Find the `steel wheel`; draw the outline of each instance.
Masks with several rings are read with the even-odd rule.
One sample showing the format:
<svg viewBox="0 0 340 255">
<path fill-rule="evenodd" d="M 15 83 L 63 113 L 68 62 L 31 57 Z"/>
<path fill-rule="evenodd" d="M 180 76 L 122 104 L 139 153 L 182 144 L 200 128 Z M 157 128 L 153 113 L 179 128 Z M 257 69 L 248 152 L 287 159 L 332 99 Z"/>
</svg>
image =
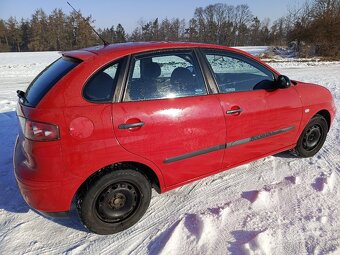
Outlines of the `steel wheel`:
<svg viewBox="0 0 340 255">
<path fill-rule="evenodd" d="M 98 217 L 102 220 L 106 222 L 120 222 L 129 217 L 135 211 L 139 204 L 140 191 L 135 186 L 130 183 L 126 182 L 117 182 L 119 183 L 114 183 L 103 190 L 96 200 L 96 210 Z"/>
<path fill-rule="evenodd" d="M 113 234 L 124 230 L 132 226 L 144 215 L 149 205 L 151 197 L 151 186 L 149 180 L 141 173 L 134 170 L 126 169 L 122 170 L 110 170 L 106 173 L 98 173 L 98 175 L 91 178 L 88 182 L 84 183 L 83 187 L 79 192 L 77 198 L 77 207 L 80 218 L 82 222 L 89 230 L 98 234 Z"/>
<path fill-rule="evenodd" d="M 327 134 L 329 129 L 328 124 L 325 118 L 318 114 L 311 119 L 302 132 L 295 147 L 292 151 L 293 154 L 302 157 L 311 157 L 315 155 L 322 147 L 326 139 Z"/>
<path fill-rule="evenodd" d="M 304 149 L 308 151 L 310 151 L 317 147 L 321 139 L 322 135 L 322 129 L 320 125 L 316 124 L 308 128 L 308 129 L 305 133 L 302 144 Z"/>
</svg>

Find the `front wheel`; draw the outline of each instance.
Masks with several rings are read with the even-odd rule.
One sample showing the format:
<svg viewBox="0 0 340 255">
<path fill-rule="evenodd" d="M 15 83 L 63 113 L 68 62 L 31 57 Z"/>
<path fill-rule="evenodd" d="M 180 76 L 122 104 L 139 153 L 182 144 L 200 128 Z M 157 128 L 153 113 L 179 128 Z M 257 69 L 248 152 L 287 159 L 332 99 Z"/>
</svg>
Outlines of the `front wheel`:
<svg viewBox="0 0 340 255">
<path fill-rule="evenodd" d="M 301 135 L 298 141 L 296 146 L 293 151 L 294 154 L 301 157 L 311 157 L 315 155 L 322 147 L 326 139 L 328 131 L 328 126 L 327 122 L 323 116 L 317 114 L 312 118 L 306 126 Z"/>
<path fill-rule="evenodd" d="M 133 170 L 118 170 L 107 173 L 91 182 L 88 188 L 82 191 L 79 195 L 77 203 L 78 213 L 83 224 L 91 231 L 98 234 L 113 234 L 124 230 L 135 224 L 145 213 L 149 205 L 151 197 L 151 185 L 145 176 L 138 172 Z"/>
</svg>

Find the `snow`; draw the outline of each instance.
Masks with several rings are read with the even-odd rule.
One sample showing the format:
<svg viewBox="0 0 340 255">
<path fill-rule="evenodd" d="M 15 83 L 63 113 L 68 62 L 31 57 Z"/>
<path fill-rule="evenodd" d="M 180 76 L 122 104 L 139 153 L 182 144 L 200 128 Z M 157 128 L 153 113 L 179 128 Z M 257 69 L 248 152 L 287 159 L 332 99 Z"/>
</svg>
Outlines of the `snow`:
<svg viewBox="0 0 340 255">
<path fill-rule="evenodd" d="M 61 56 L 58 52 L 41 52 L 35 53 L 31 52 L 17 53 L 8 52 L 10 53 L 0 53 L 0 112 L 13 111 L 15 110 L 16 102 L 17 101 L 16 90 L 25 90 L 28 85 L 40 71 L 41 71 L 48 65 L 55 60 Z"/>
<path fill-rule="evenodd" d="M 79 221 L 73 207 L 70 218 L 62 219 L 52 219 L 41 216 L 27 206 L 19 193 L 13 174 L 12 153 L 17 131 L 17 122 L 15 114 L 16 90 L 26 88 L 31 80 L 47 65 L 59 56 L 56 52 L 42 53 L 0 53 L 0 220 L 0 254 L 183 254 L 340 254 L 340 142 L 339 114 L 337 115 L 324 146 L 314 158 L 300 159 L 284 153 L 262 159 L 201 180 L 160 195 L 154 192 L 150 206 L 145 216 L 135 225 L 126 231 L 110 236 L 100 236 L 87 232 Z M 338 110 L 340 106 L 340 62 L 321 62 L 281 61 L 269 63 L 282 73 L 293 79 L 322 84 L 332 91 Z"/>
<path fill-rule="evenodd" d="M 234 48 L 242 50 L 247 52 L 253 55 L 258 56 L 262 54 L 263 53 L 264 53 L 270 49 L 272 47 L 266 46 L 240 46 L 238 47 L 234 47 Z"/>
</svg>

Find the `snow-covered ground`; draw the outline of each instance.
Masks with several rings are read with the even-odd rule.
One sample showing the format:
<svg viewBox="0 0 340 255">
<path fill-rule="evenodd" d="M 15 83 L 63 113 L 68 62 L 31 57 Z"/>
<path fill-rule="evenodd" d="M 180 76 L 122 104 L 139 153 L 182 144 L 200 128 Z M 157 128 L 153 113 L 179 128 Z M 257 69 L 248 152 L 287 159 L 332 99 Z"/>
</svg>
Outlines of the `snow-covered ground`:
<svg viewBox="0 0 340 255">
<path fill-rule="evenodd" d="M 7 53 L 0 53 L 0 112 L 11 111 L 15 110 L 16 100 L 17 102 L 16 90 L 25 90 L 30 82 L 34 79 L 34 77 L 48 65 L 55 60 L 61 56 L 58 52 L 42 52 L 36 53 L 32 52 L 18 53 L 13 53 L 9 52 Z"/>
<path fill-rule="evenodd" d="M 253 55 L 258 56 L 263 53 L 270 49 L 270 47 L 268 46 L 237 46 L 239 47 L 234 47 L 234 48 L 242 50 L 247 52 Z"/>
<path fill-rule="evenodd" d="M 258 160 L 160 195 L 154 192 L 150 207 L 141 221 L 131 228 L 115 235 L 103 236 L 88 233 L 80 223 L 73 209 L 70 219 L 49 219 L 41 216 L 30 209 L 21 198 L 13 175 L 12 152 L 17 130 L 17 123 L 15 115 L 16 89 L 26 89 L 28 84 L 41 69 L 59 56 L 56 52 L 42 53 L 0 53 L 0 219 L 0 254 L 183 254 L 340 254 L 340 113 L 336 118 L 323 148 L 314 158 L 302 159 L 296 158 L 284 153 Z M 330 63 L 306 64 L 293 62 L 269 63 L 293 79 L 322 84 L 332 91 L 339 113 L 340 105 L 340 63 Z"/>
</svg>

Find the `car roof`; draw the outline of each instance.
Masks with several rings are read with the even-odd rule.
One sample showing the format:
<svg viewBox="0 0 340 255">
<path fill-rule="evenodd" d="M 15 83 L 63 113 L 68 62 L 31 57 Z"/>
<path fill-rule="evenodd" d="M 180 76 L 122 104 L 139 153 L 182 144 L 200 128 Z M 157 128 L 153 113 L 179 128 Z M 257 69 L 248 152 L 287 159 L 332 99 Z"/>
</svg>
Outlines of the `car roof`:
<svg viewBox="0 0 340 255">
<path fill-rule="evenodd" d="M 62 55 L 70 57 L 79 59 L 84 61 L 89 60 L 95 57 L 100 57 L 106 59 L 116 59 L 127 55 L 145 52 L 157 50 L 168 49 L 202 48 L 226 50 L 244 55 L 255 60 L 265 66 L 273 72 L 279 74 L 276 70 L 261 61 L 256 57 L 244 51 L 234 48 L 219 45 L 202 43 L 188 42 L 171 42 L 161 41 L 159 42 L 132 42 L 111 44 L 106 46 L 102 45 L 70 51 L 62 52 Z"/>
<path fill-rule="evenodd" d="M 117 57 L 132 54 L 150 51 L 154 50 L 169 49 L 197 48 L 225 49 L 231 50 L 232 51 L 239 52 L 239 50 L 234 49 L 224 46 L 209 44 L 189 42 L 168 42 L 163 41 L 159 42 L 132 42 L 111 44 L 106 46 L 102 45 L 81 49 L 79 50 L 63 52 L 62 55 L 82 59 L 80 60 L 85 60 L 89 58 L 94 55 L 100 56 L 111 57 Z"/>
</svg>

